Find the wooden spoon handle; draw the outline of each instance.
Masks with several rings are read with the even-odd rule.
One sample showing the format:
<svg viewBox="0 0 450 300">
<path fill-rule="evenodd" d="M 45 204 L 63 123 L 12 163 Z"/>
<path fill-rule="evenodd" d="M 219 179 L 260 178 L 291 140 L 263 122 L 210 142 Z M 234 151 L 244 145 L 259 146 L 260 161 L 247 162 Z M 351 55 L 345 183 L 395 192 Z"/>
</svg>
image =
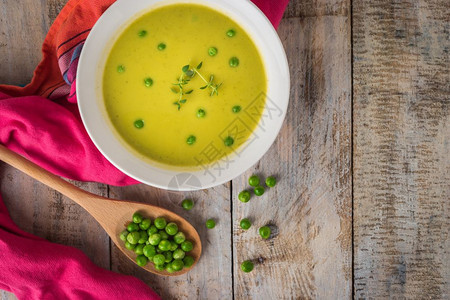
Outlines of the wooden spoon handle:
<svg viewBox="0 0 450 300">
<path fill-rule="evenodd" d="M 83 199 L 90 198 L 98 198 L 98 197 L 75 186 L 55 175 L 37 165 L 18 154 L 12 151 L 0 144 L 0 160 L 1 160 L 18 169 L 28 175 L 63 194 L 76 202 L 83 207 L 84 207 Z"/>
</svg>

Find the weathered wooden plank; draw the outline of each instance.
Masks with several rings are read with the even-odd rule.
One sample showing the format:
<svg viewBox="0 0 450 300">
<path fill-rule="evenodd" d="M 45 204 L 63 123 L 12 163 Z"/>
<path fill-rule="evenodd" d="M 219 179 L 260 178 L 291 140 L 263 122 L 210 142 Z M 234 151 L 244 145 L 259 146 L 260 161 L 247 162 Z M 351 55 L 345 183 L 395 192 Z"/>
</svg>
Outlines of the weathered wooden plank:
<svg viewBox="0 0 450 300">
<path fill-rule="evenodd" d="M 357 0 L 353 2 L 354 122 L 354 231 L 355 297 L 359 299 L 367 298 L 382 299 L 448 299 L 450 295 L 450 241 L 449 237 L 450 221 L 450 133 L 449 110 L 450 102 L 449 21 L 450 2 L 446 0 L 426 1 L 403 1 Z"/>
<path fill-rule="evenodd" d="M 305 18 L 309 17 L 330 16 L 348 16 L 349 13 L 348 8 L 348 0 L 290 0 L 290 1 L 284 14 L 284 18 L 290 18 L 294 17 Z"/>
<path fill-rule="evenodd" d="M 48 30 L 55 17 L 67 0 L 50 0 L 44 1 L 24 0 L 20 1 L 10 0 L 0 0 L 0 64 L 2 67 L 0 74 L 0 84 L 8 84 L 23 85 L 29 83 L 32 77 L 35 68 L 41 59 L 41 47 Z"/>
<path fill-rule="evenodd" d="M 112 270 L 125 274 L 133 275 L 141 279 L 158 292 L 163 299 L 232 299 L 231 248 L 231 229 L 230 194 L 229 185 L 224 185 L 202 191 L 186 193 L 169 192 L 143 185 L 137 185 L 128 187 L 110 187 L 110 198 L 126 199 L 144 202 L 160 206 L 175 212 L 186 218 L 198 231 L 202 241 L 203 250 L 201 259 L 191 271 L 184 275 L 173 277 L 162 277 L 145 271 L 123 256 L 117 248 L 113 246 L 111 256 Z M 187 196 L 195 201 L 195 207 L 188 212 L 181 208 L 181 202 Z M 217 222 L 216 228 L 210 230 L 206 229 L 205 222 L 209 218 L 214 218 Z"/>
<path fill-rule="evenodd" d="M 326 16 L 298 18 L 289 18 L 282 21 L 279 32 L 287 52 L 291 74 L 292 86 L 290 103 L 285 123 L 275 144 L 256 166 L 237 179 L 233 181 L 234 287 L 237 299 L 348 299 L 352 296 L 351 167 L 351 66 L 349 1 L 346 1 L 346 16 Z M 255 197 L 247 203 L 242 203 L 237 200 L 238 193 L 248 187 L 247 180 L 251 174 L 260 174 L 262 178 L 274 174 L 280 180 L 276 187 L 268 190 L 262 197 Z M 269 240 L 262 240 L 258 234 L 258 227 L 271 223 L 278 229 L 277 235 Z M 250 274 L 240 271 L 240 263 L 248 259 L 256 260 L 255 268 Z M 245 232 L 239 228 L 239 220 L 248 216 L 253 222 L 252 228 Z"/>
</svg>

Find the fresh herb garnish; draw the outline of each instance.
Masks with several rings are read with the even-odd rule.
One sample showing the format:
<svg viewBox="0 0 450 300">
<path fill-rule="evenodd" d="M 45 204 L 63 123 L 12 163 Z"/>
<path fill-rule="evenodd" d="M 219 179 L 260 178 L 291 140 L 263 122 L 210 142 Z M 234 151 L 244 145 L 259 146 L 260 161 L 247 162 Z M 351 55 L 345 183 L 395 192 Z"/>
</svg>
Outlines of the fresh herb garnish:
<svg viewBox="0 0 450 300">
<path fill-rule="evenodd" d="M 185 74 L 184 73 L 179 77 L 178 82 L 173 84 L 174 85 L 178 87 L 178 91 L 176 88 L 171 88 L 172 92 L 178 94 L 178 100 L 172 103 L 178 107 L 178 110 L 180 110 L 182 104 L 186 103 L 187 99 L 183 96 L 193 93 L 193 90 L 184 91 L 184 86 L 188 84 L 190 80 L 185 78 Z"/>
<path fill-rule="evenodd" d="M 199 88 L 201 89 L 205 89 L 210 88 L 211 90 L 210 96 L 217 95 L 218 95 L 218 89 L 222 84 L 223 83 L 217 84 L 214 83 L 214 75 L 210 75 L 210 77 L 209 81 L 205 79 L 205 77 L 198 71 L 200 70 L 202 66 L 202 62 L 195 68 L 188 69 L 191 67 L 188 65 L 182 68 L 186 68 L 189 70 L 185 73 L 192 78 L 196 73 L 206 84 L 206 85 L 202 87 Z"/>
<path fill-rule="evenodd" d="M 186 65 L 182 67 L 182 75 L 178 78 L 177 82 L 172 85 L 179 87 L 177 88 L 172 87 L 171 90 L 176 94 L 178 94 L 178 100 L 172 103 L 178 107 L 178 110 L 180 110 L 182 105 L 187 102 L 185 95 L 190 95 L 193 91 L 192 89 L 187 91 L 183 89 L 196 74 L 207 84 L 199 88 L 204 89 L 210 88 L 211 90 L 210 96 L 218 95 L 218 90 L 222 83 L 218 84 L 214 84 L 214 75 L 210 75 L 210 79 L 208 82 L 199 71 L 202 67 L 202 61 L 195 67 L 191 67 L 190 65 Z"/>
</svg>

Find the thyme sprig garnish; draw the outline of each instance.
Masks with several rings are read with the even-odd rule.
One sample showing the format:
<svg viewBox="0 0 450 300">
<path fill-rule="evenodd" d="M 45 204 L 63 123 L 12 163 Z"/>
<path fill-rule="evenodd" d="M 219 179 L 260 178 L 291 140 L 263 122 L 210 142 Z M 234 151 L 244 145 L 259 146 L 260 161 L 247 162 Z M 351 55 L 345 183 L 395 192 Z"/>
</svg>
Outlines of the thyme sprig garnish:
<svg viewBox="0 0 450 300">
<path fill-rule="evenodd" d="M 211 89 L 210 96 L 218 95 L 218 90 L 222 83 L 218 84 L 214 83 L 214 75 L 210 75 L 209 81 L 205 79 L 205 78 L 199 71 L 202 67 L 202 62 L 196 67 L 191 67 L 190 65 L 186 65 L 182 67 L 182 73 L 176 83 L 172 84 L 178 88 L 172 87 L 171 90 L 176 94 L 178 94 L 178 100 L 172 103 L 178 107 L 178 110 L 180 110 L 182 105 L 187 102 L 186 95 L 190 94 L 194 91 L 192 89 L 185 92 L 185 87 L 196 74 L 207 84 L 199 88 L 203 90 L 209 88 Z"/>
<path fill-rule="evenodd" d="M 187 99 L 186 100 L 185 95 L 192 94 L 193 90 L 184 91 L 184 86 L 188 84 L 190 80 L 185 78 L 185 74 L 184 73 L 179 77 L 178 81 L 179 82 L 172 84 L 178 87 L 178 91 L 176 88 L 172 87 L 171 89 L 174 93 L 178 94 L 178 100 L 172 104 L 177 105 L 179 111 L 181 109 L 181 105 L 185 103 L 186 103 Z"/>
<path fill-rule="evenodd" d="M 222 84 L 223 83 L 217 84 L 214 83 L 214 75 L 210 75 L 210 77 L 209 81 L 205 79 L 205 77 L 198 71 L 200 70 L 202 66 L 202 62 L 195 68 L 196 67 L 190 68 L 189 64 L 183 67 L 183 71 L 185 71 L 186 75 L 190 76 L 191 78 L 195 76 L 196 74 L 207 84 L 204 86 L 199 88 L 201 89 L 205 89 L 210 88 L 211 90 L 210 96 L 217 95 L 218 95 L 218 89 Z"/>
</svg>

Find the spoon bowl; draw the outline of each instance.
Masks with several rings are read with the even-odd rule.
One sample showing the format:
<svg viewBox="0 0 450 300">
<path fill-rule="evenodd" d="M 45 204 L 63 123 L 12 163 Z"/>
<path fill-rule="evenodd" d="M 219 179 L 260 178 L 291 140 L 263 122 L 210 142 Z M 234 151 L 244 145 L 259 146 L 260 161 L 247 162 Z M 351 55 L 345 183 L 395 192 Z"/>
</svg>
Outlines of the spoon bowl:
<svg viewBox="0 0 450 300">
<path fill-rule="evenodd" d="M 194 258 L 194 265 L 187 269 L 185 268 L 179 271 L 172 273 L 156 270 L 153 263 L 149 263 L 143 268 L 150 272 L 167 276 L 175 276 L 183 274 L 189 271 L 198 261 L 200 257 L 202 248 L 199 235 L 193 226 L 183 218 L 172 212 L 159 207 L 138 202 L 113 200 L 107 199 L 110 204 L 108 204 L 108 208 L 101 211 L 98 217 L 93 215 L 98 213 L 98 210 L 91 214 L 96 218 L 120 250 L 128 257 L 136 263 L 136 254 L 132 251 L 125 248 L 124 242 L 120 240 L 119 236 L 121 232 L 125 230 L 127 225 L 131 222 L 132 216 L 136 211 L 145 217 L 149 218 L 153 221 L 156 217 L 163 217 L 167 220 L 175 223 L 178 225 L 179 231 L 182 231 L 185 235 L 187 240 L 193 241 L 194 247 L 188 254 Z M 103 225 L 100 220 L 108 219 L 110 218 L 114 220 L 114 226 Z"/>
<path fill-rule="evenodd" d="M 175 276 L 184 274 L 194 267 L 200 258 L 202 249 L 201 241 L 197 231 L 190 223 L 180 216 L 166 209 L 152 205 L 131 201 L 110 199 L 93 194 L 83 190 L 75 186 L 31 162 L 0 144 L 0 159 L 30 176 L 63 194 L 77 203 L 92 215 L 104 229 L 118 248 L 130 259 L 136 263 L 136 254 L 132 251 L 125 248 L 125 244 L 119 237 L 121 232 L 125 230 L 127 225 L 131 222 L 133 215 L 136 211 L 153 220 L 158 217 L 164 217 L 170 222 L 175 222 L 178 226 L 179 230 L 185 234 L 186 240 L 190 240 L 194 244 L 194 248 L 188 254 L 194 258 L 194 264 L 189 268 L 183 268 L 182 270 L 172 273 L 156 270 L 153 263 L 149 263 L 143 268 L 152 273 L 165 276 Z"/>
</svg>

